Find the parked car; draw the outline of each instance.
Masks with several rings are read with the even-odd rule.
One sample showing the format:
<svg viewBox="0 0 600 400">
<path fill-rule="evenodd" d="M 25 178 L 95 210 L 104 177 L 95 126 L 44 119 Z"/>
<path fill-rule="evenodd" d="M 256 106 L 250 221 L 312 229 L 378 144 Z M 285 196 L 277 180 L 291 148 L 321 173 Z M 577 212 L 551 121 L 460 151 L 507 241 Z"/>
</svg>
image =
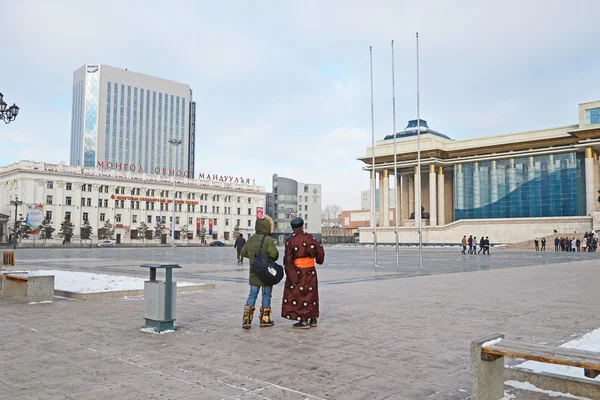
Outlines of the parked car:
<svg viewBox="0 0 600 400">
<path fill-rule="evenodd" d="M 106 241 L 102 241 L 97 244 L 97 247 L 114 247 L 114 243 L 113 242 L 109 240 L 104 240 Z"/>
<path fill-rule="evenodd" d="M 226 247 L 226 244 L 220 241 L 214 241 L 210 243 L 210 246 L 213 247 Z"/>
</svg>

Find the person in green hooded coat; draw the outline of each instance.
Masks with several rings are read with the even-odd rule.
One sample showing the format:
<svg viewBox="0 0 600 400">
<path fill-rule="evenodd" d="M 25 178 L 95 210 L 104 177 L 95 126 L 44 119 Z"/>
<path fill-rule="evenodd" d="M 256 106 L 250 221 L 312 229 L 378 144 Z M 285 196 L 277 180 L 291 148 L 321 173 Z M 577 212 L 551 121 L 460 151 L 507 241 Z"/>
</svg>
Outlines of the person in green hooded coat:
<svg viewBox="0 0 600 400">
<path fill-rule="evenodd" d="M 267 216 L 256 220 L 255 227 L 255 234 L 249 238 L 242 250 L 242 257 L 249 259 L 249 264 L 251 269 L 254 258 L 261 250 L 264 255 L 275 261 L 279 258 L 279 253 L 272 237 L 273 229 L 273 222 L 271 218 Z M 250 270 L 249 277 L 250 292 L 244 308 L 242 328 L 250 330 L 258 294 L 262 287 L 262 306 L 260 310 L 260 327 L 269 327 L 273 326 L 271 306 L 272 286 L 265 286 Z"/>
</svg>

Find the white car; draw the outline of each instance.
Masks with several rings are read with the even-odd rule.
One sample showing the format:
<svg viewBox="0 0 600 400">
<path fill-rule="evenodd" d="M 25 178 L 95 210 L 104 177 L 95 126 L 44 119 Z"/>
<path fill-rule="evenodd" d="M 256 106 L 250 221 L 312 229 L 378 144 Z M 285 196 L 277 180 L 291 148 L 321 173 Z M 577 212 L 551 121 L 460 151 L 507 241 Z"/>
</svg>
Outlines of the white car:
<svg viewBox="0 0 600 400">
<path fill-rule="evenodd" d="M 104 240 L 106 241 L 99 242 L 97 245 L 97 247 L 114 247 L 114 243 L 113 242 L 109 240 Z"/>
</svg>

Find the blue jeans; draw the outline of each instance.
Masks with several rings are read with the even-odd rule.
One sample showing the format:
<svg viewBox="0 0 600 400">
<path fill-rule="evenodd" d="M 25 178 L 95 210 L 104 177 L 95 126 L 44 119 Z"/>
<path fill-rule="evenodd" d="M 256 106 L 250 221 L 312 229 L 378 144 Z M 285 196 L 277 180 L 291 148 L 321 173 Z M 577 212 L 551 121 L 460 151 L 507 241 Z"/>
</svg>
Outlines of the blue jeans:
<svg viewBox="0 0 600 400">
<path fill-rule="evenodd" d="M 271 306 L 272 286 L 262 286 L 262 308 L 270 308 Z M 261 287 L 257 286 L 250 286 L 250 293 L 247 300 L 245 305 L 254 307 Z"/>
</svg>

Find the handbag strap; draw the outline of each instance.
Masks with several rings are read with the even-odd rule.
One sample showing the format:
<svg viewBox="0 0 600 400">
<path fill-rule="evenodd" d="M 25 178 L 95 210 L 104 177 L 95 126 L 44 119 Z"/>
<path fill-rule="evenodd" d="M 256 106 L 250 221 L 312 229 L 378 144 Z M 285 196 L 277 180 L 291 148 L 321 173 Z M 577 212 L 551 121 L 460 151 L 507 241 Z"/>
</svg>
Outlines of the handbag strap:
<svg viewBox="0 0 600 400">
<path fill-rule="evenodd" d="M 257 255 L 262 253 L 262 250 L 265 238 L 266 238 L 266 235 L 263 235 L 263 238 L 262 238 L 258 253 L 257 254 Z"/>
</svg>

